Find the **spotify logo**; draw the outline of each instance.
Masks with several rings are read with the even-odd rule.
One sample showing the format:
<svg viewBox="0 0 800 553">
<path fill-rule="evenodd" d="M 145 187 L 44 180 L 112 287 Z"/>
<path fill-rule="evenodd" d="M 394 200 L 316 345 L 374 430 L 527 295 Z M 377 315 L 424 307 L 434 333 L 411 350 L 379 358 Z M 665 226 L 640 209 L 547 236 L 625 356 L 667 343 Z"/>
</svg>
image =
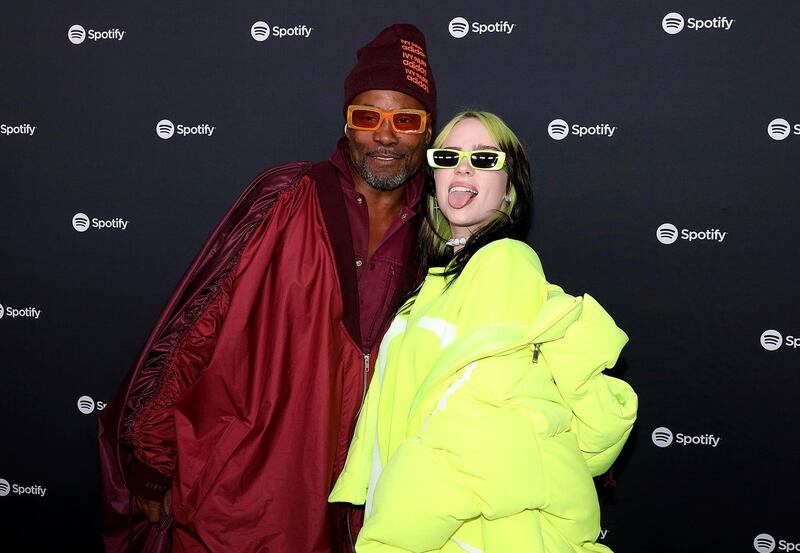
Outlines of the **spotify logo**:
<svg viewBox="0 0 800 553">
<path fill-rule="evenodd" d="M 788 137 L 791 131 L 791 126 L 786 119 L 776 118 L 769 123 L 767 130 L 769 137 L 775 140 L 783 140 Z"/>
<path fill-rule="evenodd" d="M 74 229 L 79 232 L 86 232 L 90 227 L 97 230 L 111 229 L 118 230 L 125 230 L 130 222 L 118 217 L 113 219 L 103 220 L 94 217 L 90 219 L 85 213 L 76 213 L 72 219 L 72 224 Z"/>
<path fill-rule="evenodd" d="M 107 404 L 103 401 L 99 401 L 95 402 L 90 396 L 84 395 L 79 398 L 77 402 L 77 406 L 79 411 L 83 414 L 87 415 L 93 413 L 96 409 L 96 411 L 100 411 L 104 410 Z"/>
<path fill-rule="evenodd" d="M 676 226 L 670 223 L 664 223 L 657 228 L 656 232 L 657 240 L 663 244 L 668 245 L 673 243 L 677 240 L 678 236 L 678 230 Z"/>
<path fill-rule="evenodd" d="M 565 138 L 569 133 L 569 126 L 567 122 L 562 119 L 554 119 L 548 126 L 548 132 L 549 136 L 555 140 L 561 140 Z"/>
<path fill-rule="evenodd" d="M 661 448 L 665 448 L 672 444 L 673 440 L 673 435 L 670 429 L 663 427 L 658 427 L 652 432 L 651 437 L 652 440 L 655 445 Z"/>
<path fill-rule="evenodd" d="M 72 219 L 72 224 L 74 229 L 79 232 L 84 232 L 89 229 L 90 223 L 89 217 L 86 214 L 82 213 L 76 213 Z"/>
<path fill-rule="evenodd" d="M 759 553 L 771 553 L 775 550 L 786 552 L 793 552 L 800 551 L 800 543 L 781 538 L 777 540 L 771 535 L 767 533 L 761 533 L 754 538 L 753 545 L 754 549 Z"/>
<path fill-rule="evenodd" d="M 90 414 L 94 411 L 95 407 L 95 402 L 91 397 L 87 396 L 81 396 L 77 402 L 78 409 L 81 413 L 86 414 Z"/>
<path fill-rule="evenodd" d="M 190 125 L 180 123 L 176 125 L 171 121 L 167 119 L 162 119 L 156 125 L 156 133 L 162 139 L 166 140 L 172 138 L 176 133 L 179 137 L 196 136 L 212 137 L 217 127 L 207 123 L 198 123 Z"/>
<path fill-rule="evenodd" d="M 117 41 L 121 41 L 127 32 L 118 28 L 113 28 L 105 30 L 100 30 L 90 29 L 87 31 L 82 25 L 73 25 L 68 30 L 67 35 L 70 42 L 76 45 L 81 44 L 87 39 L 93 42 L 112 40 Z"/>
<path fill-rule="evenodd" d="M 157 123 L 156 128 L 156 132 L 159 137 L 163 139 L 167 139 L 171 138 L 174 134 L 175 128 L 173 124 L 170 120 L 164 119 Z"/>
<path fill-rule="evenodd" d="M 21 308 L 12 306 L 6 307 L 0 304 L 0 320 L 4 317 L 14 320 L 18 318 L 27 319 L 34 319 L 38 320 L 41 314 L 41 309 L 34 307 L 25 307 Z"/>
<path fill-rule="evenodd" d="M 250 33 L 252 38 L 259 42 L 263 42 L 272 36 L 276 39 L 280 39 L 290 37 L 305 38 L 309 38 L 315 28 L 305 24 L 296 25 L 287 27 L 278 25 L 271 26 L 263 21 L 257 21 L 251 26 Z"/>
<path fill-rule="evenodd" d="M 730 31 L 736 19 L 725 16 L 720 16 L 704 19 L 699 19 L 694 17 L 690 17 L 684 21 L 684 17 L 680 14 L 676 12 L 671 12 L 662 18 L 662 28 L 667 34 L 674 35 L 678 34 L 685 28 L 694 31 Z"/>
<path fill-rule="evenodd" d="M 684 19 L 682 15 L 676 12 L 673 12 L 666 15 L 662 20 L 662 27 L 665 32 L 672 35 L 679 33 L 684 27 Z"/>
<path fill-rule="evenodd" d="M 6 479 L 0 478 L 0 497 L 5 497 L 12 493 L 17 496 L 26 495 L 32 495 L 42 497 L 44 497 L 48 489 L 41 485 L 28 485 L 10 484 Z"/>
<path fill-rule="evenodd" d="M 450 22 L 448 26 L 449 33 L 455 38 L 462 38 L 468 34 L 469 30 L 469 23 L 465 18 L 461 17 L 454 17 Z"/>
<path fill-rule="evenodd" d="M 512 33 L 517 24 L 504 20 L 489 23 L 477 22 L 469 23 L 464 17 L 454 17 L 448 25 L 448 29 L 451 36 L 458 39 L 465 37 L 470 32 L 479 36 L 486 34 L 499 34 L 508 35 Z"/>
<path fill-rule="evenodd" d="M 756 536 L 753 543 L 755 550 L 759 553 L 771 553 L 775 548 L 776 543 L 774 538 L 769 534 L 763 533 Z"/>
<path fill-rule="evenodd" d="M 74 25 L 68 29 L 68 38 L 70 42 L 77 45 L 83 43 L 86 37 L 86 32 L 84 28 L 80 25 Z"/>
<path fill-rule="evenodd" d="M 697 241 L 701 241 L 716 243 L 723 243 L 729 232 L 715 228 L 700 230 L 696 230 L 684 228 L 679 231 L 677 227 L 670 223 L 664 223 L 656 229 L 656 236 L 659 242 L 666 245 L 673 244 L 679 238 L 690 243 Z"/>
<path fill-rule="evenodd" d="M 5 124 L 0 124 L 0 135 L 7 136 L 22 135 L 33 136 L 38 127 L 29 123 L 25 123 L 13 125 L 9 125 L 4 123 Z"/>
<path fill-rule="evenodd" d="M 783 336 L 780 332 L 774 329 L 770 329 L 761 334 L 760 340 L 761 346 L 768 351 L 775 351 L 784 346 L 793 350 L 800 348 L 800 338 L 792 335 Z"/>
<path fill-rule="evenodd" d="M 774 351 L 780 348 L 783 342 L 783 338 L 781 334 L 776 330 L 771 329 L 766 331 L 761 335 L 760 340 L 762 347 L 768 351 Z"/>
<path fill-rule="evenodd" d="M 586 125 L 578 123 L 570 125 L 563 119 L 554 119 L 548 126 L 548 133 L 551 138 L 555 140 L 562 140 L 570 134 L 578 138 L 601 136 L 611 138 L 619 128 L 609 123 L 592 124 Z"/>
<path fill-rule="evenodd" d="M 253 39 L 259 42 L 265 41 L 270 35 L 270 28 L 268 24 L 263 21 L 256 21 L 251 27 L 251 35 Z"/>
</svg>

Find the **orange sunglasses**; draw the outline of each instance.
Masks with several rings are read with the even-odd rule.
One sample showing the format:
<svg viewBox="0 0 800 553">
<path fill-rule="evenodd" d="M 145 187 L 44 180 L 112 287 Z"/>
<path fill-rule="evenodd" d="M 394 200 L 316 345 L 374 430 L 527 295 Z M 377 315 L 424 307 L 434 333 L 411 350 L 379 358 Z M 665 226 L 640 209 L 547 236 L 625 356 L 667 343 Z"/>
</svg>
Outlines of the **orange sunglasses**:
<svg viewBox="0 0 800 553">
<path fill-rule="evenodd" d="M 387 111 L 371 106 L 359 105 L 350 105 L 347 109 L 347 126 L 355 130 L 370 131 L 377 130 L 382 125 L 384 120 L 388 119 L 394 132 L 406 134 L 419 134 L 425 131 L 428 120 L 428 115 L 424 110 L 410 109 L 398 109 Z"/>
</svg>

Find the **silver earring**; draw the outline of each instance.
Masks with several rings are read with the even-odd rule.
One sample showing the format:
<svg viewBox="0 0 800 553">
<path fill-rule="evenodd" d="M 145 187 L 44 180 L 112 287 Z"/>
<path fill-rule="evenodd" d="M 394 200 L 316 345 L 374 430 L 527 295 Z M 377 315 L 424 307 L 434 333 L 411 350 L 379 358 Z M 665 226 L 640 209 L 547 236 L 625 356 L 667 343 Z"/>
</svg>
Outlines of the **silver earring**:
<svg viewBox="0 0 800 553">
<path fill-rule="evenodd" d="M 505 194 L 504 196 L 504 200 L 510 204 L 511 198 L 509 194 Z"/>
<path fill-rule="evenodd" d="M 348 127 L 346 122 L 344 126 L 344 131 L 343 131 L 345 136 L 347 136 L 347 131 Z"/>
</svg>

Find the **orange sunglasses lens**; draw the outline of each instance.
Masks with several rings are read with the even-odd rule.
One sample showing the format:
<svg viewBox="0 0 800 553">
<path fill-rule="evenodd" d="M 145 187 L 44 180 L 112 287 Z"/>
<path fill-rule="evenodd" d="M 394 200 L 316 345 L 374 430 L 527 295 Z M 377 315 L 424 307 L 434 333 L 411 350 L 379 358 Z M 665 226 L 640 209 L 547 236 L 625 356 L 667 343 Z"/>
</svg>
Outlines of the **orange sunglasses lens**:
<svg viewBox="0 0 800 553">
<path fill-rule="evenodd" d="M 377 110 L 372 110 L 359 108 L 352 111 L 351 119 L 353 126 L 360 129 L 371 130 L 377 129 L 381 122 L 381 112 Z M 418 131 L 423 128 L 423 123 L 422 116 L 417 113 L 396 112 L 392 114 L 392 126 L 397 131 Z"/>
</svg>

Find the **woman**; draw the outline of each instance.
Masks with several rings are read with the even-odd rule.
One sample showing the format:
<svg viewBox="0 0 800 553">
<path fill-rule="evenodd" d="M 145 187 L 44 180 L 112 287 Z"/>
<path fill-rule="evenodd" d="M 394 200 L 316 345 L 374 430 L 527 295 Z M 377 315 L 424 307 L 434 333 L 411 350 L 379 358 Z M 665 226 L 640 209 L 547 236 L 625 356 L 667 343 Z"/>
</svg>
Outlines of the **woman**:
<svg viewBox="0 0 800 553">
<path fill-rule="evenodd" d="M 519 140 L 500 118 L 487 112 L 463 112 L 446 125 L 427 154 L 435 179 L 435 196 L 429 197 L 421 237 L 426 280 L 399 311 L 381 344 L 375 373 L 361 413 L 345 467 L 331 494 L 330 501 L 366 504 L 366 520 L 356 546 L 358 553 L 415 551 L 506 553 L 609 551 L 595 542 L 599 532 L 599 510 L 592 477 L 607 470 L 623 446 L 636 416 L 637 396 L 626 383 L 602 374 L 604 368 L 613 366 L 627 337 L 591 296 L 573 297 L 546 281 L 537 255 L 527 244 L 513 239 L 526 213 L 530 189 L 529 165 Z"/>
</svg>

